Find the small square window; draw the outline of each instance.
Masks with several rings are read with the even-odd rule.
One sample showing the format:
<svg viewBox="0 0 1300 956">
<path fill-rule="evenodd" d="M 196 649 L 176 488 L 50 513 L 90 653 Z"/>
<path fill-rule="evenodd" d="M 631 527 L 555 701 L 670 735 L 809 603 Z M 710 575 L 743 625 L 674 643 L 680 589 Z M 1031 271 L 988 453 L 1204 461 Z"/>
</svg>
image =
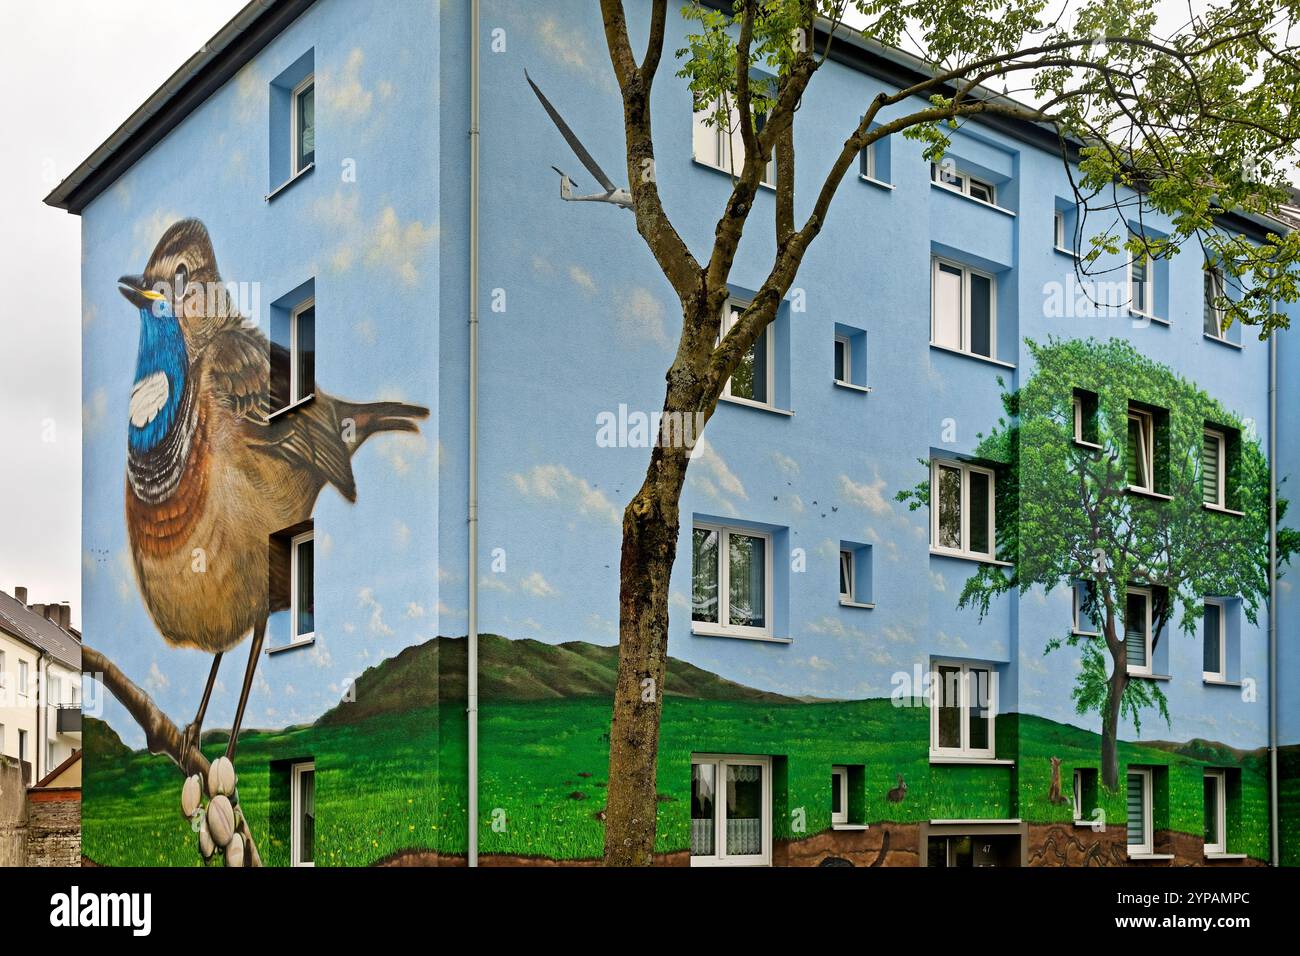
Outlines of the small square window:
<svg viewBox="0 0 1300 956">
<path fill-rule="evenodd" d="M 1226 509 L 1228 505 L 1228 483 L 1229 437 L 1225 431 L 1207 427 L 1204 431 L 1202 465 L 1202 487 L 1204 504 L 1213 508 Z"/>
<path fill-rule="evenodd" d="M 1146 588 L 1129 587 L 1126 598 L 1124 622 L 1127 673 L 1137 676 L 1152 676 L 1153 649 L 1152 592 Z"/>
<path fill-rule="evenodd" d="M 277 308 L 273 305 L 271 364 L 271 403 L 273 412 L 281 411 L 311 398 L 315 390 L 315 309 L 314 298 L 309 297 L 288 310 L 286 318 L 275 319 Z"/>
<path fill-rule="evenodd" d="M 851 383 L 852 367 L 852 342 L 847 336 L 836 335 L 834 342 L 834 376 L 836 382 L 844 384 Z"/>
<path fill-rule="evenodd" d="M 1225 605 L 1221 601 L 1207 600 L 1203 607 L 1203 680 L 1221 682 L 1227 680 L 1227 650 Z"/>
<path fill-rule="evenodd" d="M 314 75 L 308 77 L 293 90 L 291 102 L 291 136 L 293 164 L 292 172 L 295 176 L 314 163 Z"/>
<path fill-rule="evenodd" d="M 1153 771 L 1149 768 L 1129 769 L 1127 776 L 1127 842 L 1129 855 L 1149 855 L 1153 853 Z"/>
<path fill-rule="evenodd" d="M 1090 822 L 1095 819 L 1094 815 L 1099 805 L 1098 782 L 1098 771 L 1094 768 L 1076 768 L 1073 775 L 1073 805 L 1074 821 L 1079 822 Z"/>
<path fill-rule="evenodd" d="M 296 867 L 314 867 L 315 800 L 314 793 L 314 760 L 292 764 L 290 778 L 291 844 L 291 864 Z"/>
<path fill-rule="evenodd" d="M 872 607 L 872 549 L 870 545 L 841 540 L 839 550 L 839 603 L 843 606 L 868 608 Z"/>
<path fill-rule="evenodd" d="M 993 183 L 977 178 L 962 170 L 950 160 L 946 159 L 943 163 L 931 163 L 931 180 L 938 185 L 991 205 L 996 205 L 996 188 Z"/>
<path fill-rule="evenodd" d="M 1226 312 L 1224 308 L 1225 290 L 1224 276 L 1219 268 L 1207 263 L 1203 272 L 1204 300 L 1203 307 L 1204 329 L 1205 334 L 1220 340 L 1226 339 Z"/>
<path fill-rule="evenodd" d="M 1204 836 L 1204 851 L 1206 855 L 1228 853 L 1227 805 L 1228 801 L 1227 773 L 1223 770 L 1209 770 L 1204 773 L 1203 784 Z"/>
<path fill-rule="evenodd" d="M 1095 392 L 1075 388 L 1072 398 L 1073 426 L 1073 436 L 1076 444 L 1100 448 L 1098 418 L 1099 398 Z"/>
<path fill-rule="evenodd" d="M 1131 311 L 1147 317 L 1154 317 L 1154 299 L 1151 280 L 1154 273 L 1154 263 L 1150 254 L 1145 252 L 1130 256 L 1129 267 L 1129 294 Z"/>
<path fill-rule="evenodd" d="M 773 325 L 769 325 L 759 335 L 755 342 L 742 357 L 740 363 L 724 388 L 723 396 L 767 407 L 775 407 L 774 367 L 775 363 Z M 721 335 L 725 336 L 736 323 L 749 304 L 736 299 L 729 299 L 725 305 L 721 323 Z"/>
<path fill-rule="evenodd" d="M 838 766 L 832 768 L 831 774 L 832 824 L 846 824 L 849 820 L 849 773 L 847 767 Z"/>
<path fill-rule="evenodd" d="M 1156 491 L 1154 476 L 1156 420 L 1151 412 L 1131 406 L 1128 415 L 1127 449 L 1126 462 L 1127 479 L 1130 487 L 1138 490 L 1150 492 Z"/>
<path fill-rule="evenodd" d="M 1073 634 L 1094 637 L 1100 635 L 1100 627 L 1096 617 L 1096 596 L 1095 583 L 1088 581 L 1077 581 L 1072 588 L 1073 615 L 1072 626 Z"/>
<path fill-rule="evenodd" d="M 839 552 L 840 557 L 839 564 L 840 596 L 841 601 L 854 602 L 854 551 L 844 549 Z"/>
<path fill-rule="evenodd" d="M 291 602 L 292 622 L 291 643 L 306 641 L 314 639 L 314 532 L 308 531 L 293 537 L 291 541 Z"/>
</svg>

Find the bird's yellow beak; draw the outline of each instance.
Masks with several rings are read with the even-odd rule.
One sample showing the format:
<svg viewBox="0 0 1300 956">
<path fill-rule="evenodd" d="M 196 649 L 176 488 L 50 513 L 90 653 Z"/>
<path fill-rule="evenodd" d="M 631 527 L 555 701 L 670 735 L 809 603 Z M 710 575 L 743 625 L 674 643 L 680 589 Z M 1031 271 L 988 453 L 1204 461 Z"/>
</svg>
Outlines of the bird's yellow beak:
<svg viewBox="0 0 1300 956">
<path fill-rule="evenodd" d="M 125 298 L 138 308 L 145 309 L 152 308 L 153 304 L 165 298 L 163 294 L 147 287 L 142 276 L 124 276 L 118 279 L 119 290 Z"/>
</svg>

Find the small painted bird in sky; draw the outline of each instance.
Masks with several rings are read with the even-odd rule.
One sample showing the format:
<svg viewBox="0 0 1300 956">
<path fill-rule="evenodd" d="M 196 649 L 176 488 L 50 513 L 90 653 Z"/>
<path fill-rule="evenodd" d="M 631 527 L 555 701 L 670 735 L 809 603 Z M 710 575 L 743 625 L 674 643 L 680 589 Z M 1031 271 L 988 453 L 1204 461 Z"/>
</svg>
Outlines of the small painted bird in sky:
<svg viewBox="0 0 1300 956">
<path fill-rule="evenodd" d="M 352 403 L 313 389 L 313 398 L 284 413 L 271 416 L 272 349 L 283 350 L 240 316 L 223 283 L 206 227 L 192 218 L 170 226 L 159 240 L 142 275 L 121 277 L 119 290 L 137 310 L 140 326 L 136 370 L 130 398 L 127 452 L 126 521 L 138 584 L 151 616 L 167 643 L 215 655 L 195 720 L 185 729 L 185 754 L 197 742 L 223 654 L 254 635 L 227 751 L 232 759 L 270 614 L 289 607 L 289 563 L 282 533 L 309 520 L 322 487 L 331 483 L 350 502 L 357 498 L 350 458 L 370 435 L 383 431 L 415 432 L 428 409 L 398 402 Z M 278 547 L 286 560 L 270 559 Z"/>
</svg>

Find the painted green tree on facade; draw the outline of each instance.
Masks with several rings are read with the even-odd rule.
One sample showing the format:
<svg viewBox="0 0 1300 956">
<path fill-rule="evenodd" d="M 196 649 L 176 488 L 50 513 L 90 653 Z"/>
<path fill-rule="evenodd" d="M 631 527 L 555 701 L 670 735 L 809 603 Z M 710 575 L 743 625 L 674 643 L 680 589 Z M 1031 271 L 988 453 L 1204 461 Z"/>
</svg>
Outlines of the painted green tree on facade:
<svg viewBox="0 0 1300 956">
<path fill-rule="evenodd" d="M 1083 619 L 1095 623 L 1096 637 L 1069 631 L 1048 641 L 1047 654 L 1066 646 L 1081 648 L 1081 664 L 1072 696 L 1078 714 L 1099 713 L 1102 719 L 1101 781 L 1110 789 L 1118 784 L 1117 734 L 1121 720 L 1130 718 L 1139 730 L 1142 711 L 1154 707 L 1168 720 L 1165 699 L 1156 681 L 1130 672 L 1151 673 L 1153 660 L 1173 621 L 1189 636 L 1198 632 L 1207 597 L 1236 597 L 1252 625 L 1268 596 L 1268 464 L 1251 421 L 1240 418 L 1191 382 L 1137 352 L 1126 340 L 1026 341 L 1035 369 L 1020 391 L 1003 396 L 1007 415 L 978 445 L 975 455 L 999 466 L 997 555 L 1012 566 L 984 565 L 966 581 L 958 604 L 986 614 L 994 597 L 1018 589 L 1080 587 Z M 899 493 L 914 509 L 929 502 L 925 487 Z M 1288 533 L 1279 539 L 1279 560 L 1285 561 L 1297 542 Z"/>
</svg>

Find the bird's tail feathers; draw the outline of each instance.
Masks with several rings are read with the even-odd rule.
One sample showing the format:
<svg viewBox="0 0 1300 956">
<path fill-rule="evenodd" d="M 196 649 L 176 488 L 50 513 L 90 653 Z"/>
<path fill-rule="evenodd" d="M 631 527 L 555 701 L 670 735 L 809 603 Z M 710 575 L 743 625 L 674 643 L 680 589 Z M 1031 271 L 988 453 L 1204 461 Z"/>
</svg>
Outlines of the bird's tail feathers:
<svg viewBox="0 0 1300 956">
<path fill-rule="evenodd" d="M 356 442 L 358 446 L 374 433 L 385 431 L 419 432 L 418 421 L 429 417 L 429 409 L 425 407 L 396 401 L 381 401 L 368 403 L 343 403 L 339 416 L 354 419 L 356 430 Z"/>
</svg>

